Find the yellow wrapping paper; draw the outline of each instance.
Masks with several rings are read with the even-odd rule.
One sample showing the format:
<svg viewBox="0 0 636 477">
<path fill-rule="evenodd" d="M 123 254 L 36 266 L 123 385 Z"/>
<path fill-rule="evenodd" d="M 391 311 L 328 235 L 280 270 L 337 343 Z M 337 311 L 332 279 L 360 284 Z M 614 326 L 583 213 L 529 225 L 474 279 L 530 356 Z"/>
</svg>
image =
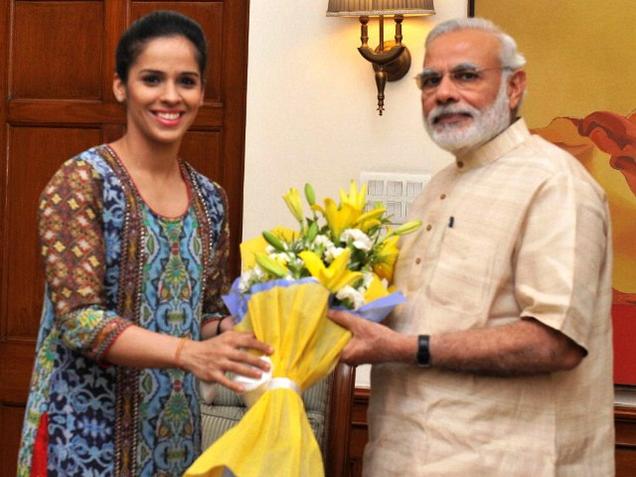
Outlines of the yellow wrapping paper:
<svg viewBox="0 0 636 477">
<path fill-rule="evenodd" d="M 238 424 L 227 432 L 201 455 L 185 473 L 185 477 L 221 477 L 226 466 L 238 477 L 261 477 L 284 476 L 323 477 L 324 473 L 321 453 L 306 415 L 301 396 L 293 389 L 280 388 L 266 391 L 246 413 Z M 278 286 L 253 294 L 248 303 L 248 310 L 244 320 L 237 326 L 237 330 L 252 331 L 257 338 L 273 346 L 274 352 L 271 358 L 274 378 L 288 378 L 304 390 L 329 374 L 336 365 L 339 354 L 350 338 L 350 333 L 326 318 L 329 291 L 320 284 L 312 282 L 292 283 L 286 286 Z"/>
</svg>

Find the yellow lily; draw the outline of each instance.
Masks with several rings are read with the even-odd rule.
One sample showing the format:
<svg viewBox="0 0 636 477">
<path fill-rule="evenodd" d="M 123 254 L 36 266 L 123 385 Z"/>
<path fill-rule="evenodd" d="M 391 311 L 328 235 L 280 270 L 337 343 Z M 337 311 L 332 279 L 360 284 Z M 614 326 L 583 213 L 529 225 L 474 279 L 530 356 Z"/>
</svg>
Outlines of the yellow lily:
<svg viewBox="0 0 636 477">
<path fill-rule="evenodd" d="M 319 256 L 312 252 L 308 251 L 304 251 L 299 254 L 310 274 L 331 292 L 335 293 L 345 286 L 353 283 L 362 276 L 362 272 L 354 272 L 347 269 L 351 253 L 350 249 L 346 249 L 326 268 Z"/>
<path fill-rule="evenodd" d="M 397 245 L 399 238 L 397 235 L 392 235 L 385 238 L 380 244 L 378 251 L 376 263 L 372 267 L 374 272 L 381 278 L 385 279 L 390 283 L 392 282 L 395 263 L 397 259 L 399 252 Z"/>
<path fill-rule="evenodd" d="M 373 274 L 372 279 L 367 288 L 367 290 L 364 295 L 365 303 L 368 303 L 374 300 L 388 296 L 389 292 L 380 279 L 377 275 Z"/>
<path fill-rule="evenodd" d="M 295 241 L 300 237 L 300 233 L 297 231 L 286 227 L 278 226 L 270 230 L 274 235 L 286 243 L 290 244 Z"/>
<path fill-rule="evenodd" d="M 366 233 L 370 229 L 375 226 L 382 224 L 378 219 L 383 215 L 386 210 L 384 207 L 377 207 L 359 216 L 353 225 L 359 228 Z"/>
<path fill-rule="evenodd" d="M 299 191 L 295 188 L 292 187 L 283 197 L 284 200 L 290 211 L 295 218 L 298 222 L 303 223 L 304 217 L 301 201 L 301 197 Z"/>
<path fill-rule="evenodd" d="M 263 254 L 266 252 L 266 248 L 268 244 L 262 235 L 261 235 L 245 241 L 240 244 L 240 252 L 242 263 L 242 270 L 246 270 L 254 267 L 256 263 L 255 256 L 260 253 Z M 279 226 L 271 230 L 272 234 L 281 240 L 287 243 L 291 243 L 297 239 L 300 233 L 291 229 Z"/>
<path fill-rule="evenodd" d="M 333 200 L 328 197 L 325 201 L 325 208 L 323 212 L 334 240 L 339 240 L 340 236 L 345 229 L 352 227 L 359 216 L 359 212 L 350 205 L 348 204 L 344 204 L 339 208 Z"/>
<path fill-rule="evenodd" d="M 358 212 L 358 214 L 362 214 L 366 204 L 367 185 L 365 183 L 361 186 L 359 192 L 358 190 L 356 182 L 352 180 L 350 183 L 349 195 L 345 193 L 344 190 L 340 189 L 340 199 L 342 205 L 348 204 Z"/>
</svg>

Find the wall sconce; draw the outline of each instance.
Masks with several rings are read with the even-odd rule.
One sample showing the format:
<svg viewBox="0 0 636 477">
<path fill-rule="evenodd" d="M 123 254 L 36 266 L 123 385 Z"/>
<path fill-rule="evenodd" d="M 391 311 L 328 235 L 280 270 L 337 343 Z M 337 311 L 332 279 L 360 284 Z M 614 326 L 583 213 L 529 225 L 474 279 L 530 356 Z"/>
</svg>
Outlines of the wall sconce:
<svg viewBox="0 0 636 477">
<path fill-rule="evenodd" d="M 378 94 L 378 109 L 379 115 L 383 115 L 384 105 L 384 90 L 387 81 L 395 81 L 401 79 L 409 70 L 411 63 L 411 57 L 408 49 L 402 43 L 402 23 L 405 15 L 431 15 L 435 14 L 433 0 L 329 0 L 326 16 L 335 16 L 358 17 L 361 24 L 361 46 L 357 49 L 363 57 L 373 65 Z M 369 17 L 379 17 L 379 46 L 373 50 L 368 46 L 368 27 Z M 393 15 L 395 24 L 395 41 L 384 41 L 384 16 Z"/>
</svg>

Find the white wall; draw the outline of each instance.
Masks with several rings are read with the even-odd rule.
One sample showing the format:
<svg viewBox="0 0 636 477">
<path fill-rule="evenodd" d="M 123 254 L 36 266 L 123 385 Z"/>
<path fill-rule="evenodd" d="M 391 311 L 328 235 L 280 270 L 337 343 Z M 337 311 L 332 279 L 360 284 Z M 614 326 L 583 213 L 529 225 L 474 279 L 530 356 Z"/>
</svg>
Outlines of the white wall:
<svg viewBox="0 0 636 477">
<path fill-rule="evenodd" d="M 328 0 L 251 0 L 250 12 L 243 237 L 250 238 L 275 225 L 295 225 L 280 196 L 293 186 L 301 189 L 306 181 L 312 183 L 319 199 L 336 196 L 339 188 L 347 186 L 350 179 L 359 180 L 360 171 L 434 173 L 451 159 L 431 142 L 422 125 L 419 94 L 412 78 L 420 69 L 423 57 L 423 42 L 427 33 L 435 23 L 451 18 L 466 16 L 467 0 L 436 0 L 436 16 L 406 18 L 403 25 L 404 41 L 412 55 L 412 68 L 401 81 L 387 83 L 384 115 L 380 117 L 376 111 L 376 88 L 371 65 L 358 54 L 360 32 L 359 23 L 356 18 L 329 18 L 325 16 Z M 369 30 L 371 47 L 377 46 L 377 20 L 371 20 Z M 359 369 L 358 384 L 368 384 L 368 370 Z M 386 22 L 385 39 L 393 37 L 392 22 Z"/>
</svg>

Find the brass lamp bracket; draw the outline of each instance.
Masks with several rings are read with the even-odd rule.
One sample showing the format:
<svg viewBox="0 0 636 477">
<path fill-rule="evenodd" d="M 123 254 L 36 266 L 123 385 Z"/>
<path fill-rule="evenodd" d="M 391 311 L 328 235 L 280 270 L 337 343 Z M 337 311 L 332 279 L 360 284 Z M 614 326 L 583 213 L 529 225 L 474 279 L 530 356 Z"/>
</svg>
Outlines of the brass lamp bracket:
<svg viewBox="0 0 636 477">
<path fill-rule="evenodd" d="M 361 16 L 359 20 L 361 24 L 361 46 L 357 49 L 360 53 L 367 61 L 371 62 L 375 73 L 375 77 L 378 94 L 378 113 L 382 116 L 384 109 L 384 90 L 387 81 L 393 81 L 401 79 L 409 70 L 411 62 L 411 56 L 406 46 L 402 45 L 402 27 L 403 15 L 395 15 L 394 19 L 395 23 L 395 41 L 384 42 L 384 17 L 380 15 L 379 20 L 380 42 L 377 48 L 373 51 L 368 45 L 368 16 Z"/>
<path fill-rule="evenodd" d="M 410 68 L 411 62 L 411 57 L 410 52 L 406 46 L 402 45 L 400 54 L 393 60 L 383 65 L 384 70 L 387 74 L 387 81 L 396 81 L 404 77 Z M 395 44 L 392 40 L 385 42 L 385 51 L 392 50 Z M 372 64 L 374 70 L 376 71 L 380 68 L 376 64 Z M 376 52 L 380 51 L 378 46 Z"/>
</svg>

